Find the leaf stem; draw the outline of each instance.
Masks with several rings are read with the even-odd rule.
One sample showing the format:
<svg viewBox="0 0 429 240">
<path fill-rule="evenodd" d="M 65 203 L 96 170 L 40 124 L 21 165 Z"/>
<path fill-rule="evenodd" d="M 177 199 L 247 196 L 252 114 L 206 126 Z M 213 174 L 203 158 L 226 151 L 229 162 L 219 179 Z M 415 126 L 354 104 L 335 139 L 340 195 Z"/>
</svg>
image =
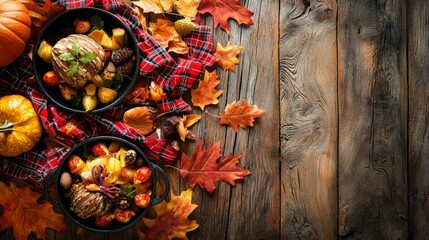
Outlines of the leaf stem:
<svg viewBox="0 0 429 240">
<path fill-rule="evenodd" d="M 211 113 L 206 110 L 205 109 L 205 113 L 206 113 L 212 117 L 219 118 L 221 117 L 217 115 L 215 115 Z"/>
<path fill-rule="evenodd" d="M 159 118 L 164 116 L 170 113 L 168 112 L 163 112 L 159 114 L 158 114 L 155 119 L 155 120 L 159 119 Z"/>
<path fill-rule="evenodd" d="M 182 170 L 178 168 L 171 165 L 165 165 L 165 167 L 169 167 L 178 171 L 180 171 Z"/>
<path fill-rule="evenodd" d="M 169 12 L 164 12 L 161 14 L 166 15 L 170 15 L 177 16 L 185 18 L 189 18 L 190 20 L 194 20 L 197 18 L 195 17 L 189 17 L 181 14 Z"/>
</svg>

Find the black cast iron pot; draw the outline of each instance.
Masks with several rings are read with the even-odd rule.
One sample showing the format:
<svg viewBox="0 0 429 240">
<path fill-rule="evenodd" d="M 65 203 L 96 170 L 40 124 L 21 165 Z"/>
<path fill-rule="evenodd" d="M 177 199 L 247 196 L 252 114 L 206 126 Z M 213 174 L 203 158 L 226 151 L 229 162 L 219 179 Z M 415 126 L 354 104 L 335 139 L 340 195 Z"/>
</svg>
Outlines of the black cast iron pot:
<svg viewBox="0 0 429 240">
<path fill-rule="evenodd" d="M 72 101 L 66 101 L 61 95 L 58 86 L 48 86 L 43 80 L 43 75 L 47 72 L 53 69 L 52 65 L 43 61 L 38 55 L 37 52 L 42 41 L 45 40 L 53 46 L 60 39 L 69 35 L 69 33 L 64 32 L 64 28 L 73 26 L 73 20 L 78 17 L 86 18 L 89 19 L 97 13 L 104 22 L 104 30 L 110 35 L 113 28 L 122 28 L 125 30 L 128 40 L 128 46 L 134 51 L 135 61 L 134 66 L 129 76 L 125 77 L 121 86 L 118 91 L 116 99 L 112 102 L 108 104 L 103 104 L 99 103 L 95 109 L 90 112 L 93 113 L 100 113 L 119 104 L 124 97 L 131 91 L 137 79 L 139 72 L 139 50 L 135 36 L 129 27 L 116 16 L 109 12 L 98 8 L 90 7 L 83 7 L 64 11 L 58 15 L 47 24 L 40 33 L 37 38 L 33 48 L 33 65 L 35 77 L 42 90 L 50 101 L 51 101 L 57 106 L 68 111 L 78 113 L 86 113 L 86 112 L 81 105 Z"/>
<path fill-rule="evenodd" d="M 154 205 L 161 203 L 167 196 L 170 190 L 170 184 L 166 174 L 159 166 L 149 161 L 141 149 L 131 142 L 122 138 L 111 136 L 98 136 L 83 141 L 77 144 L 68 151 L 57 168 L 49 174 L 45 182 L 44 195 L 46 199 L 54 205 L 58 205 L 67 217 L 73 221 L 76 224 L 89 231 L 99 233 L 111 233 L 121 231 L 131 227 L 139 221 L 146 215 L 149 208 Z M 151 178 L 152 184 L 152 191 L 149 206 L 141 210 L 134 216 L 131 219 L 128 223 L 123 223 L 115 220 L 114 219 L 110 225 L 103 227 L 96 226 L 93 218 L 83 219 L 77 216 L 74 212 L 70 210 L 70 206 L 71 202 L 70 199 L 65 197 L 66 190 L 60 185 L 60 177 L 63 172 L 70 172 L 68 165 L 68 160 L 72 155 L 83 156 L 84 145 L 102 141 L 108 144 L 114 141 L 122 142 L 126 148 L 135 150 L 137 152 L 137 156 L 143 158 L 146 166 L 150 167 L 152 174 Z M 48 190 L 48 183 L 52 181 L 52 177 L 54 180 L 57 202 L 55 202 L 50 198 Z M 164 182 L 164 191 L 161 196 L 157 196 L 157 184 L 158 180 L 157 174 L 158 172 Z"/>
</svg>

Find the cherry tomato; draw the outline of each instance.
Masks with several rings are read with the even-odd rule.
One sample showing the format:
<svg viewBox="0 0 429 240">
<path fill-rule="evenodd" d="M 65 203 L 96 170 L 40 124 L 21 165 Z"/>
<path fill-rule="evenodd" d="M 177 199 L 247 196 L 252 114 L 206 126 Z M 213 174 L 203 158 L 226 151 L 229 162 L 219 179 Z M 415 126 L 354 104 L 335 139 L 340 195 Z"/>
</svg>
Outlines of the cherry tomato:
<svg viewBox="0 0 429 240">
<path fill-rule="evenodd" d="M 115 219 L 115 216 L 109 212 L 104 215 L 100 216 L 96 216 L 95 219 L 95 225 L 98 226 L 106 226 L 110 224 L 113 219 Z"/>
<path fill-rule="evenodd" d="M 150 195 L 146 193 L 142 193 L 144 194 L 137 194 L 134 199 L 135 203 L 138 207 L 145 208 L 149 205 L 150 199 Z"/>
<path fill-rule="evenodd" d="M 146 181 L 150 179 L 151 175 L 151 171 L 149 167 L 147 166 L 143 166 L 137 170 L 133 180 L 134 184 L 138 184 Z"/>
<path fill-rule="evenodd" d="M 73 173 L 77 173 L 85 166 L 85 162 L 79 157 L 75 155 L 72 155 L 69 160 L 68 162 L 68 166 L 71 172 Z"/>
<path fill-rule="evenodd" d="M 122 209 L 116 208 L 114 211 L 114 216 L 116 219 L 117 220 L 123 223 L 126 223 L 130 221 L 130 220 L 135 214 L 132 210 L 128 209 Z"/>
</svg>

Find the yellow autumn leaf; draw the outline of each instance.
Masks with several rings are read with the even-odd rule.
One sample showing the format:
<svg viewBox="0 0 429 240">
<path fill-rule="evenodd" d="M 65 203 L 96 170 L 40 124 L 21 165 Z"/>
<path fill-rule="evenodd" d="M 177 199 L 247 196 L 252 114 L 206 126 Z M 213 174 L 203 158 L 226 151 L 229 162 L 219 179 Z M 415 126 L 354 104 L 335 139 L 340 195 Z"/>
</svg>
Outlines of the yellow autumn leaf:
<svg viewBox="0 0 429 240">
<path fill-rule="evenodd" d="M 200 120 L 202 116 L 197 114 L 188 114 L 190 115 L 186 115 L 183 117 L 184 125 L 185 128 L 188 128 Z"/>
<path fill-rule="evenodd" d="M 195 17 L 198 11 L 199 1 L 200 0 L 177 0 L 175 4 L 176 11 L 180 14 L 191 18 Z"/>
<path fill-rule="evenodd" d="M 201 119 L 201 115 L 195 114 L 190 114 L 188 115 L 184 115 L 182 118 L 181 117 L 177 126 L 177 131 L 182 141 L 185 141 L 186 138 L 193 139 L 194 137 L 194 135 L 187 129 Z"/>
<path fill-rule="evenodd" d="M 218 77 L 215 71 L 211 72 L 205 71 L 204 79 L 200 81 L 197 89 L 191 89 L 191 100 L 194 106 L 199 106 L 203 111 L 206 105 L 215 104 L 219 102 L 217 98 L 223 93 L 223 90 L 219 90 L 214 88 L 221 82 L 217 79 Z"/>
<path fill-rule="evenodd" d="M 153 38 L 162 46 L 167 49 L 168 47 L 168 43 L 173 39 L 174 35 L 174 29 L 172 29 L 171 25 L 171 21 L 162 19 L 158 19 L 155 23 L 150 22 L 149 30 Z"/>
<path fill-rule="evenodd" d="M 146 18 L 140 9 L 140 8 L 135 6 L 133 9 L 134 12 L 136 13 L 143 30 L 147 32 L 148 28 L 147 27 L 147 20 Z"/>
<path fill-rule="evenodd" d="M 181 35 L 176 35 L 173 39 L 173 41 L 170 41 L 169 44 L 168 51 L 170 52 L 174 52 L 178 54 L 184 54 L 188 53 L 189 49 L 185 42 L 184 42 L 180 36 Z"/>
<path fill-rule="evenodd" d="M 194 230 L 200 226 L 195 220 L 191 220 L 187 217 L 199 206 L 192 203 L 192 196 L 193 190 L 189 189 L 177 196 L 170 192 L 170 201 L 168 202 L 164 201 L 157 205 L 153 206 L 157 216 L 155 219 L 142 218 L 147 230 L 143 232 L 139 229 L 138 232 L 139 239 L 152 240 L 164 240 L 178 238 L 188 240 L 186 233 Z"/>
<path fill-rule="evenodd" d="M 166 12 L 172 12 L 173 10 L 174 2 L 176 2 L 176 0 L 160 0 L 160 5 L 161 3 L 162 9 Z"/>
<path fill-rule="evenodd" d="M 159 19 L 154 23 L 150 24 L 149 30 L 153 38 L 162 46 L 170 52 L 175 52 L 179 54 L 184 54 L 188 52 L 188 47 L 180 36 L 175 29 L 174 23 L 169 20 L 165 19 Z"/>
<path fill-rule="evenodd" d="M 161 13 L 163 12 L 163 8 L 159 0 L 140 0 L 138 1 L 133 1 L 132 3 L 136 6 L 140 7 L 143 11 L 145 13 L 153 12 L 154 13 Z"/>
<path fill-rule="evenodd" d="M 243 48 L 243 46 L 232 45 L 229 41 L 225 47 L 224 47 L 219 43 L 217 44 L 216 51 L 214 54 L 217 63 L 225 70 L 229 69 L 230 71 L 234 72 L 235 68 L 235 67 L 239 62 L 239 58 L 238 60 L 237 56 L 241 51 Z"/>
</svg>

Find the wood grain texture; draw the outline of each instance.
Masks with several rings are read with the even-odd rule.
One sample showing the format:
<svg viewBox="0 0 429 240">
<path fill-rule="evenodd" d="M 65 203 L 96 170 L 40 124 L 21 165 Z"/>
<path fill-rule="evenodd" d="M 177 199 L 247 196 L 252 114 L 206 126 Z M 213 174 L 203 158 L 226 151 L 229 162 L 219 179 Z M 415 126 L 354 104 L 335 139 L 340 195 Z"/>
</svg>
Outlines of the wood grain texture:
<svg viewBox="0 0 429 240">
<path fill-rule="evenodd" d="M 339 95 L 339 234 L 342 239 L 407 239 L 407 234 L 407 105 L 406 50 L 405 2 L 398 0 L 391 1 L 379 0 L 352 1 L 340 0 L 338 4 L 338 39 Z"/>
<path fill-rule="evenodd" d="M 410 206 L 409 213 L 409 239 L 423 239 L 429 237 L 429 204 L 428 200 L 429 190 L 429 70 L 428 66 L 429 54 L 429 6 L 426 0 L 412 0 L 408 2 L 407 10 L 408 54 L 409 92 L 409 176 L 410 196 L 409 200 Z"/>
<path fill-rule="evenodd" d="M 230 74 L 229 82 L 238 86 L 236 93 L 228 91 L 228 103 L 237 100 L 247 100 L 265 110 L 263 116 L 255 121 L 254 127 L 246 129 L 240 129 L 233 144 L 235 153 L 244 153 L 240 164 L 248 167 L 252 174 L 233 190 L 231 194 L 227 239 L 237 240 L 242 239 L 278 239 L 280 222 L 280 193 L 279 143 L 278 139 L 279 127 L 279 101 L 278 30 L 279 0 L 263 1 L 246 0 L 241 2 L 244 6 L 256 14 L 252 18 L 255 24 L 253 27 L 237 28 L 230 30 L 240 34 L 232 34 L 230 38 L 231 42 L 244 46 L 240 59 L 240 63 L 235 74 Z M 232 133 L 231 129 L 227 130 Z"/>
<path fill-rule="evenodd" d="M 233 187 L 223 182 L 216 183 L 217 189 L 211 194 L 197 186 L 194 190 L 192 202 L 200 206 L 189 217 L 198 221 L 200 227 L 186 235 L 191 239 L 414 239 L 427 239 L 429 235 L 429 70 L 429 3 L 425 0 L 267 0 L 239 0 L 240 4 L 254 12 L 254 26 L 242 26 L 230 19 L 231 35 L 219 28 L 213 28 L 214 43 L 241 45 L 245 47 L 239 57 L 240 63 L 233 72 L 216 69 L 220 80 L 218 88 L 224 90 L 218 105 L 207 106 L 206 110 L 217 116 L 230 103 L 237 100 L 248 100 L 266 111 L 262 118 L 257 119 L 253 128 L 241 129 L 236 133 L 227 127 L 219 125 L 219 120 L 195 108 L 193 112 L 203 115 L 202 119 L 190 129 L 197 137 L 197 141 L 182 143 L 182 151 L 189 156 L 194 152 L 198 139 L 203 138 L 206 147 L 220 141 L 223 155 L 243 153 L 239 165 L 247 167 L 253 173 Z M 47 228 L 48 239 L 113 239 L 138 239 L 137 228 L 143 226 L 142 221 L 131 229 L 111 235 L 94 234 L 83 231 L 66 219 L 70 231 L 58 233 Z M 180 178 L 179 172 L 163 163 L 157 162 L 165 170 L 170 180 L 173 192 L 177 195 L 189 188 L 186 179 Z M 11 229 L 1 232 L 0 239 L 13 239 Z M 200 24 L 213 26 L 212 17 L 204 16 Z M 6 177 L 0 171 L 0 180 Z M 180 161 L 170 165 L 180 166 Z"/>
<path fill-rule="evenodd" d="M 230 197 L 231 193 L 231 187 L 227 184 L 217 183 L 215 191 L 211 194 L 197 186 L 194 190 L 193 203 L 200 205 L 194 212 L 193 217 L 198 220 L 199 228 L 188 234 L 190 239 L 203 239 L 214 234 L 218 239 L 226 239 L 228 227 Z M 192 127 L 192 130 L 197 137 L 197 141 L 185 144 L 183 150 L 188 156 L 194 152 L 196 145 L 200 138 L 204 140 L 206 149 L 208 145 L 213 145 L 220 140 L 222 141 L 221 150 L 224 155 L 233 151 L 234 138 L 226 138 L 227 129 L 219 126 L 218 119 L 209 116 L 199 109 L 195 108 L 194 112 L 203 116 L 197 124 Z M 206 106 L 205 110 L 213 114 L 219 115 L 226 103 L 225 96 L 228 91 L 227 87 L 228 85 L 229 73 L 219 69 L 217 72 L 220 83 L 217 88 L 225 91 L 219 98 L 219 104 Z M 213 27 L 213 34 L 215 45 L 218 41 L 223 44 L 228 41 L 228 35 L 221 28 L 214 28 L 212 17 L 205 17 L 202 24 Z M 188 187 L 184 179 L 181 186 L 184 190 Z M 210 68 L 209 71 L 216 71 L 216 68 Z M 236 89 L 229 90 L 235 92 Z"/>
<path fill-rule="evenodd" d="M 234 21 L 230 21 L 231 34 L 227 35 L 223 29 L 214 28 L 214 44 L 218 42 L 225 46 L 228 41 L 233 45 L 240 45 L 244 47 L 238 57 L 240 61 L 234 72 L 217 69 L 220 82 L 218 88 L 224 90 L 223 94 L 219 97 L 220 103 L 214 106 L 208 106 L 206 110 L 217 115 L 224 110 L 227 104 L 240 100 L 247 100 L 266 111 L 261 119 L 257 119 L 253 128 L 241 129 L 236 134 L 232 129 L 225 126 L 219 126 L 219 120 L 197 110 L 203 117 L 198 124 L 194 126 L 196 137 L 204 139 L 205 145 L 212 145 L 221 139 L 221 148 L 224 156 L 231 153 L 236 154 L 243 153 L 238 166 L 245 166 L 253 173 L 242 181 L 237 181 L 237 186 L 233 187 L 220 181 L 213 195 L 196 187 L 194 193 L 194 202 L 200 206 L 194 211 L 200 225 L 199 229 L 187 234 L 192 239 L 279 239 L 279 230 L 280 214 L 278 210 L 280 205 L 279 194 L 280 189 L 279 178 L 279 145 L 277 136 L 279 131 L 278 101 L 278 56 L 277 52 L 278 20 L 278 13 L 279 5 L 278 1 L 261 2 L 257 1 L 240 1 L 243 6 L 256 13 L 252 18 L 255 26 L 240 26 Z M 196 142 L 183 149 L 188 153 L 192 153 L 195 148 Z M 208 17 L 205 21 L 205 25 L 213 26 L 212 18 Z M 183 182 L 182 187 L 186 188 L 187 184 Z M 274 26 L 269 28 L 265 26 Z"/>
<path fill-rule="evenodd" d="M 194 190 L 193 202 L 199 206 L 193 215 L 200 225 L 198 229 L 188 234 L 190 239 L 204 239 L 208 237 L 215 237 L 221 239 L 226 239 L 228 230 L 230 202 L 232 189 L 230 185 L 223 183 L 217 183 L 215 191 L 211 194 L 197 186 Z M 199 138 L 204 139 L 206 149 L 208 145 L 214 145 L 217 141 L 221 140 L 221 150 L 223 155 L 234 152 L 235 135 L 225 128 L 220 126 L 217 118 L 211 117 L 199 109 L 195 108 L 194 112 L 202 115 L 202 119 L 197 124 L 192 127 L 192 130 L 197 137 L 197 141 L 185 144 L 183 150 L 188 156 L 194 152 Z M 222 112 L 222 110 L 226 105 L 228 100 L 227 96 L 231 95 L 236 96 L 239 90 L 229 79 L 231 74 L 229 71 L 225 71 L 211 67 L 209 71 L 216 71 L 220 82 L 217 88 L 224 90 L 223 94 L 219 97 L 219 104 L 206 106 L 205 110 L 213 114 L 218 115 Z M 212 17 L 206 16 L 201 24 L 213 27 L 213 41 L 215 45 L 219 41 L 223 46 L 229 39 L 229 35 L 219 27 L 215 28 L 213 25 L 213 21 Z M 188 187 L 184 179 L 181 186 L 184 190 Z M 235 26 L 231 31 L 239 35 Z"/>
<path fill-rule="evenodd" d="M 282 193 L 282 206 L 281 239 L 335 239 L 337 235 L 337 193 L 336 189 L 337 169 L 337 96 L 336 15 L 336 1 L 292 1 L 282 1 L 280 20 L 280 99 L 281 131 L 280 135 L 282 164 L 281 171 Z"/>
</svg>

